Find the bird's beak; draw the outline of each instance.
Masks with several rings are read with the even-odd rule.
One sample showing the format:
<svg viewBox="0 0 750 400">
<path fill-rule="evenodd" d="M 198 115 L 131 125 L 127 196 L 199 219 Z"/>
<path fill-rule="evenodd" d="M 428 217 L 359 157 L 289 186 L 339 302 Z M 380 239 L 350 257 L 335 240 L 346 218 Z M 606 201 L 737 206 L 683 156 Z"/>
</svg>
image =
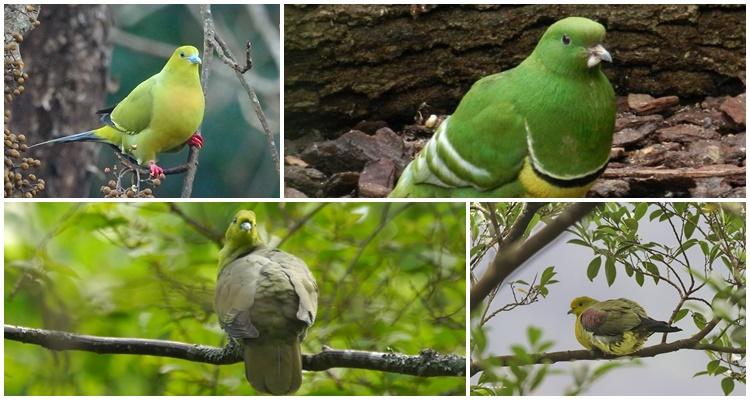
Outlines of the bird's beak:
<svg viewBox="0 0 750 400">
<path fill-rule="evenodd" d="M 600 44 L 588 49 L 587 65 L 589 69 L 599 64 L 601 61 L 612 62 L 612 58 L 609 52 Z"/>
<path fill-rule="evenodd" d="M 567 312 L 568 315 L 573 314 L 574 314 L 574 312 L 572 309 Z"/>
<path fill-rule="evenodd" d="M 193 64 L 201 64 L 201 58 L 196 54 L 197 55 L 192 55 L 188 57 L 187 56 L 187 60 L 191 62 Z"/>
<path fill-rule="evenodd" d="M 244 231 L 249 231 L 252 229 L 252 225 L 251 223 L 246 221 L 240 224 L 240 229 Z"/>
</svg>

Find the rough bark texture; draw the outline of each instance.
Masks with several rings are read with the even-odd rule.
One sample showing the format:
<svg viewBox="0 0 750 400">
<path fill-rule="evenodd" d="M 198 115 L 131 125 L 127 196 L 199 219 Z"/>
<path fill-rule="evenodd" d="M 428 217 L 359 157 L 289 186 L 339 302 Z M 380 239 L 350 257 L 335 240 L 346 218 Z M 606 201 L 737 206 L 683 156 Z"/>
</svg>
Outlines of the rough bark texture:
<svg viewBox="0 0 750 400">
<path fill-rule="evenodd" d="M 26 85 L 24 94 L 13 102 L 11 125 L 15 131 L 25 133 L 31 145 L 58 136 L 84 131 L 97 126 L 99 122 L 95 112 L 104 105 L 111 46 L 106 40 L 110 24 L 109 12 L 107 5 L 43 5 L 39 16 L 40 26 L 32 31 L 24 41 L 21 50 L 30 78 Z M 88 179 L 93 169 L 88 167 L 97 160 L 98 144 L 76 144 L 35 148 L 28 152 L 42 162 L 38 176 L 46 180 L 46 189 L 43 195 L 50 197 L 87 197 L 89 192 Z"/>
<path fill-rule="evenodd" d="M 618 94 L 647 93 L 655 96 L 676 95 L 684 100 L 716 95 L 736 95 L 744 91 L 745 69 L 745 5 L 628 5 L 612 6 L 590 5 L 532 5 L 522 6 L 488 5 L 391 6 L 381 5 L 286 5 L 285 10 L 285 136 L 294 139 L 317 128 L 330 138 L 361 119 L 402 122 L 411 121 L 421 103 L 426 102 L 433 113 L 451 113 L 461 97 L 478 78 L 513 67 L 528 55 L 547 26 L 564 16 L 577 15 L 596 19 L 608 28 L 606 45 L 615 58 L 614 65 L 604 67 Z"/>
</svg>

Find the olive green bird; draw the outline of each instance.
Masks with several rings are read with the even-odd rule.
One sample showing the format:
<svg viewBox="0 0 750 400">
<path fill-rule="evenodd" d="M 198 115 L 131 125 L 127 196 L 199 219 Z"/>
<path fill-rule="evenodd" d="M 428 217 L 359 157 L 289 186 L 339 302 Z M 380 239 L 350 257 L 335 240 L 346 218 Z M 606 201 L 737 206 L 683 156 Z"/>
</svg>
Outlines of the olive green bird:
<svg viewBox="0 0 750 400">
<path fill-rule="evenodd" d="M 54 139 L 33 145 L 32 147 L 48 144 L 91 141 L 111 144 L 123 153 L 133 158 L 140 165 L 148 166 L 152 176 L 163 175 L 163 169 L 156 164 L 158 153 L 180 150 L 185 145 L 201 148 L 203 144 L 203 139 L 198 130 L 203 119 L 205 103 L 199 75 L 200 60 L 198 49 L 192 46 L 183 46 L 176 49 L 161 71 L 140 84 L 126 97 L 113 108 L 97 111 L 104 125 L 97 129 Z"/>
<path fill-rule="evenodd" d="M 588 297 L 578 297 L 572 300 L 568 314 L 575 314 L 576 318 L 575 327 L 575 336 L 579 343 L 589 350 L 597 349 L 606 354 L 617 355 L 626 355 L 638 351 L 652 334 L 658 332 L 677 332 L 682 330 L 665 322 L 655 320 L 647 316 L 645 310 L 636 302 L 623 298 L 607 300 L 601 302 Z"/>
<path fill-rule="evenodd" d="M 413 161 L 406 167 L 390 197 L 579 197 L 585 195 L 595 180 L 604 170 L 608 162 L 614 128 L 616 107 L 613 88 L 601 69 L 601 61 L 612 62 L 611 54 L 602 46 L 606 31 L 602 25 L 586 18 L 569 17 L 552 24 L 546 31 L 531 54 L 515 68 L 479 79 L 463 98 L 454 113 L 442 122 L 431 139 Z"/>
<path fill-rule="evenodd" d="M 226 232 L 224 245 L 219 254 L 219 271 L 215 296 L 215 308 L 221 326 L 233 340 L 242 344 L 246 379 L 259 392 L 281 395 L 294 393 L 301 385 L 302 370 L 300 344 L 316 317 L 318 298 L 318 290 L 315 280 L 304 262 L 295 256 L 263 244 L 258 233 L 255 214 L 251 211 L 243 210 L 237 212 Z"/>
</svg>

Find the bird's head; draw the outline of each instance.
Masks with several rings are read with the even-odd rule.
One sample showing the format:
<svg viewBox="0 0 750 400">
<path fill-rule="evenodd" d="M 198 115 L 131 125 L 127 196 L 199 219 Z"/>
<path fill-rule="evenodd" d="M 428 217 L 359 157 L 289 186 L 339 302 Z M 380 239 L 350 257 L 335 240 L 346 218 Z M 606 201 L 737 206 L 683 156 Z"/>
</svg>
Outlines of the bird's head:
<svg viewBox="0 0 750 400">
<path fill-rule="evenodd" d="M 598 302 L 598 301 L 589 297 L 584 296 L 575 298 L 571 301 L 570 308 L 567 314 L 574 314 L 577 316 L 579 315 L 589 307 L 593 304 Z"/>
<path fill-rule="evenodd" d="M 176 70 L 190 70 L 195 69 L 197 72 L 198 65 L 202 64 L 199 51 L 196 47 L 187 45 L 189 46 L 181 46 L 175 50 L 165 66 L 165 68 Z"/>
<path fill-rule="evenodd" d="M 569 17 L 558 21 L 548 28 L 534 51 L 534 55 L 539 58 L 547 68 L 562 74 L 582 74 L 592 70 L 597 70 L 601 61 L 613 62 L 610 54 L 602 45 L 606 32 L 604 26 L 587 18 L 577 17 Z"/>
<path fill-rule="evenodd" d="M 225 234 L 225 241 L 239 247 L 254 247 L 261 243 L 261 240 L 256 225 L 256 216 L 254 212 L 249 210 L 241 210 L 236 213 Z"/>
</svg>

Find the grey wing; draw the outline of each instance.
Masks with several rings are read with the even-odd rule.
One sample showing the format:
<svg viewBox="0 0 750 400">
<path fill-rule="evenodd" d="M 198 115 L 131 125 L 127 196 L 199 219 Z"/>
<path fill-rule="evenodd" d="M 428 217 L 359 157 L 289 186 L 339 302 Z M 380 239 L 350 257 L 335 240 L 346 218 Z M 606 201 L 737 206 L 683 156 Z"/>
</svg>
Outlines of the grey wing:
<svg viewBox="0 0 750 400">
<path fill-rule="evenodd" d="M 315 280 L 305 263 L 300 259 L 292 255 L 276 249 L 273 249 L 270 258 L 282 266 L 283 270 L 287 275 L 299 298 L 299 303 L 298 310 L 296 315 L 299 320 L 304 322 L 309 326 L 313 324 L 316 318 L 318 302 L 318 288 Z"/>
<path fill-rule="evenodd" d="M 260 335 L 250 319 L 250 311 L 254 303 L 261 269 L 254 264 L 270 261 L 261 257 L 248 256 L 240 258 L 230 263 L 220 272 L 217 283 L 215 302 L 215 307 L 221 326 L 231 337 L 239 339 L 250 338 L 256 338 Z"/>
</svg>

